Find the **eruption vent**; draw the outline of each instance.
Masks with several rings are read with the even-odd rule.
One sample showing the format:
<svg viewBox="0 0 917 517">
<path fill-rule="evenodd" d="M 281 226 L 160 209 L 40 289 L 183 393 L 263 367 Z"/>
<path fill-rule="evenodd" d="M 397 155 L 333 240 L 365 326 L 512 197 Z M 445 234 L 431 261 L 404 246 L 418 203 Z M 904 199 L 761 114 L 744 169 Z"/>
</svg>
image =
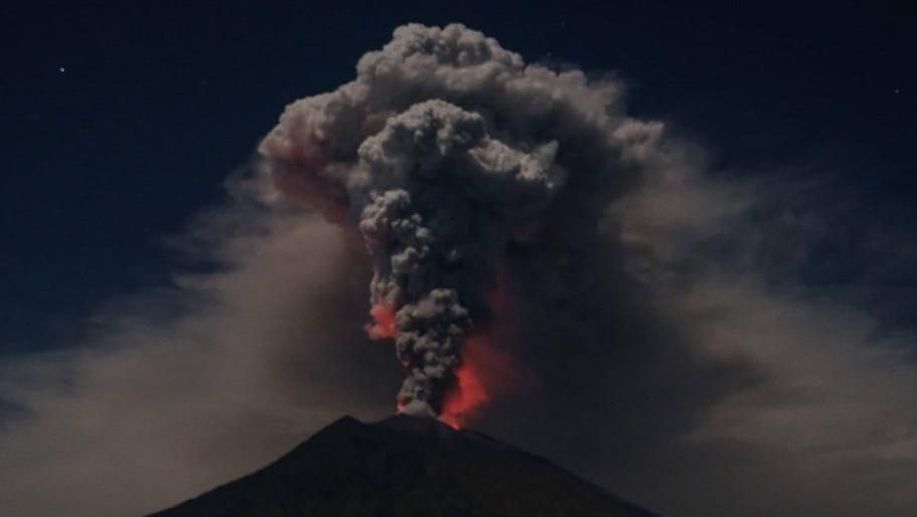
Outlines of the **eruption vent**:
<svg viewBox="0 0 917 517">
<path fill-rule="evenodd" d="M 442 29 L 412 24 L 395 29 L 393 40 L 380 51 L 366 53 L 357 66 L 357 79 L 334 91 L 299 100 L 287 106 L 277 126 L 262 140 L 259 150 L 280 189 L 289 196 L 308 201 L 331 221 L 357 224 L 374 259 L 369 334 L 374 339 L 394 339 L 398 357 L 409 373 L 396 399 L 401 412 L 440 417 L 456 426 L 462 415 L 488 398 L 478 367 L 465 358 L 461 346 L 471 332 L 482 333 L 481 324 L 492 316 L 486 299 L 496 286 L 495 267 L 507 240 L 537 239 L 547 213 L 563 189 L 580 191 L 578 218 L 589 214 L 590 200 L 608 184 L 628 148 L 653 138 L 659 128 L 610 115 L 619 90 L 613 82 L 590 82 L 580 70 L 557 73 L 538 65 L 526 66 L 520 56 L 501 48 L 496 41 L 456 23 Z"/>
</svg>

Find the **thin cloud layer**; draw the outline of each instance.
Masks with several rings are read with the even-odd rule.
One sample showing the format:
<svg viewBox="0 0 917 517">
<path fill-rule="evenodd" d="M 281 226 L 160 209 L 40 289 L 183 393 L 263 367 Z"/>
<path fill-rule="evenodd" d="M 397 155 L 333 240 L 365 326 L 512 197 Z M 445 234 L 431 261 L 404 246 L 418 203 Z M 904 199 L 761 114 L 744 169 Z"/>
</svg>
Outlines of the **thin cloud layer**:
<svg viewBox="0 0 917 517">
<path fill-rule="evenodd" d="M 4 423 L 0 461 L 0 504 L 5 515 L 120 515 L 145 513 L 182 500 L 272 459 L 345 412 L 378 418 L 390 412 L 389 398 L 380 394 L 398 385 L 397 365 L 390 365 L 388 354 L 366 341 L 358 325 L 339 325 L 341 321 L 359 321 L 366 307 L 352 301 L 362 301 L 363 285 L 352 284 L 352 276 L 365 278 L 363 258 L 347 249 L 344 234 L 314 215 L 269 213 L 235 203 L 208 215 L 194 229 L 192 239 L 205 246 L 222 271 L 178 277 L 174 287 L 127 300 L 127 307 L 100 314 L 91 338 L 72 351 L 14 359 L 2 365 L 2 393 L 25 411 Z"/>
<path fill-rule="evenodd" d="M 753 374 L 741 388 L 720 395 L 700 408 L 692 430 L 678 436 L 663 483 L 672 486 L 672 511 L 728 515 L 755 513 L 823 515 L 909 515 L 917 505 L 917 369 L 913 357 L 915 340 L 909 329 L 889 327 L 845 298 L 837 287 L 825 291 L 774 276 L 774 271 L 790 271 L 793 267 L 760 253 L 765 248 L 807 263 L 809 252 L 795 239 L 780 242 L 783 230 L 797 234 L 847 231 L 843 226 L 833 227 L 818 215 L 834 207 L 809 206 L 811 217 L 797 223 L 786 217 L 786 185 L 776 190 L 756 181 L 716 180 L 704 173 L 702 160 L 682 158 L 673 163 L 662 160 L 660 174 L 609 213 L 631 251 L 629 268 L 665 305 L 665 310 L 692 339 L 694 349 L 708 360 L 744 365 Z M 697 482 L 684 482 L 700 464 L 717 465 Z"/>
</svg>

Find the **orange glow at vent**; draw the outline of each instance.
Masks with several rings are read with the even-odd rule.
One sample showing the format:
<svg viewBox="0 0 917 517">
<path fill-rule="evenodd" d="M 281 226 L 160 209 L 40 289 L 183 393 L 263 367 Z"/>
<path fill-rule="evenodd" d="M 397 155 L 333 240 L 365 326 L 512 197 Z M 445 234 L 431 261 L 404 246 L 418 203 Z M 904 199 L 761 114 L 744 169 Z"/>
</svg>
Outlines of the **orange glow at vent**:
<svg viewBox="0 0 917 517">
<path fill-rule="evenodd" d="M 392 308 L 384 304 L 377 304 L 371 307 L 370 314 L 374 322 L 366 326 L 366 331 L 371 339 L 378 340 L 397 337 L 398 332 L 396 326 L 396 315 Z"/>
<path fill-rule="evenodd" d="M 481 406 L 489 401 L 492 394 L 493 383 L 492 376 L 499 376 L 502 369 L 509 364 L 506 357 L 492 346 L 486 336 L 480 335 L 473 335 L 468 337 L 462 345 L 462 364 L 455 369 L 456 383 L 446 396 L 440 418 L 443 422 L 456 429 L 460 429 L 465 423 Z"/>
</svg>

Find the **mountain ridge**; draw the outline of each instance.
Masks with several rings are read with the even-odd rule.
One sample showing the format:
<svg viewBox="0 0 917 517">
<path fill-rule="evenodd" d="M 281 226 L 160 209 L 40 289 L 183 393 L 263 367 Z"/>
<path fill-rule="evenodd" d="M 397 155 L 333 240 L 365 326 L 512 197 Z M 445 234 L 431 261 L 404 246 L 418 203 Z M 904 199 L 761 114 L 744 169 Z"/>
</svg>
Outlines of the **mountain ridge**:
<svg viewBox="0 0 917 517">
<path fill-rule="evenodd" d="M 657 515 L 624 500 L 540 457 L 475 431 L 453 429 L 433 419 L 398 415 L 373 423 L 364 423 L 350 416 L 340 418 L 265 467 L 170 508 L 150 515 L 154 517 L 297 517 L 301 516 L 404 517 L 556 517 L 564 516 L 647 517 Z"/>
</svg>

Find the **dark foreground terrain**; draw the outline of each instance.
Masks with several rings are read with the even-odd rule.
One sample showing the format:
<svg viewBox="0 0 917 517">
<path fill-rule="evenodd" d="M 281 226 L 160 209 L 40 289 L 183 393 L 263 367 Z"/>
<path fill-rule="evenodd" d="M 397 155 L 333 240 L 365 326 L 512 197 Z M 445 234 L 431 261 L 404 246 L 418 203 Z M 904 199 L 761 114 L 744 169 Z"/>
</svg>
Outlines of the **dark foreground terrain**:
<svg viewBox="0 0 917 517">
<path fill-rule="evenodd" d="M 157 517 L 300 517 L 586 517 L 649 516 L 653 514 L 617 498 L 598 487 L 540 458 L 472 431 L 456 431 L 432 419 L 395 416 L 377 423 L 366 424 L 350 417 L 344 417 L 324 429 L 273 463 L 254 473 L 205 493 L 170 509 L 153 514 Z"/>
</svg>

